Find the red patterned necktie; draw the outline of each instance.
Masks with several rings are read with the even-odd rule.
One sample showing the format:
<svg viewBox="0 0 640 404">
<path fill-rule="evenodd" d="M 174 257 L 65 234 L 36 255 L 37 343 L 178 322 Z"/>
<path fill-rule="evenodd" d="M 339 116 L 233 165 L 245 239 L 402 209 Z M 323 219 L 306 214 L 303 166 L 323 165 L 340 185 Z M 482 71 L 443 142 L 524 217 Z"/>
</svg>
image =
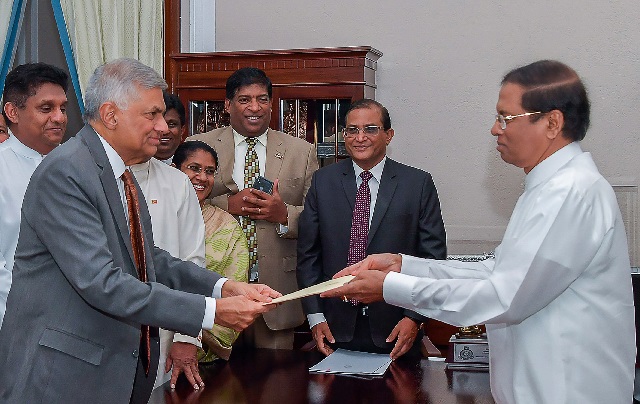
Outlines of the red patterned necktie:
<svg viewBox="0 0 640 404">
<path fill-rule="evenodd" d="M 356 196 L 355 207 L 353 212 L 349 248 L 348 260 L 347 265 L 351 265 L 360 261 L 366 257 L 367 240 L 368 236 L 370 211 L 371 197 L 368 181 L 372 178 L 372 174 L 367 171 L 363 171 L 360 175 L 362 182 L 357 191 Z"/>
<path fill-rule="evenodd" d="M 125 189 L 125 193 L 128 209 L 129 224 L 130 236 L 134 258 L 139 280 L 143 282 L 147 282 L 146 261 L 144 247 L 144 239 L 141 222 L 138 195 L 133 178 L 132 174 L 127 168 L 121 177 L 124 183 Z M 150 347 L 150 327 L 147 325 L 141 325 L 141 349 L 145 350 L 147 354 L 142 356 L 145 372 L 148 376 L 150 365 L 151 356 Z"/>
<path fill-rule="evenodd" d="M 362 182 L 357 191 L 356 196 L 355 207 L 353 212 L 347 265 L 351 265 L 363 260 L 366 256 L 366 252 L 368 240 L 369 220 L 370 215 L 371 195 L 368 182 L 373 176 L 369 171 L 363 171 L 360 175 Z M 351 299 L 350 302 L 354 305 L 359 305 L 357 300 Z"/>
</svg>

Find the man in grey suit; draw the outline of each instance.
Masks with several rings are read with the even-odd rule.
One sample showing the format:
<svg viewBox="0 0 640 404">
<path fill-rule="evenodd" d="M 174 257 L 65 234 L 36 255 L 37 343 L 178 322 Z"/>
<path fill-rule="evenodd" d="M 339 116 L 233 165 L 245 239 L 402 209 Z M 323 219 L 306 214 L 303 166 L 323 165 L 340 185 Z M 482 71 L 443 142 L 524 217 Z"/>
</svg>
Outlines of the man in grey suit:
<svg viewBox="0 0 640 404">
<path fill-rule="evenodd" d="M 139 280 L 130 238 L 123 178 L 127 166 L 146 160 L 155 154 L 161 132 L 167 131 L 162 93 L 167 84 L 154 70 L 132 59 L 120 59 L 97 68 L 90 80 L 85 99 L 87 125 L 73 138 L 49 154 L 33 175 L 24 199 L 20 236 L 16 253 L 13 285 L 8 298 L 4 325 L 0 331 L 0 401 L 10 403 L 40 402 L 53 403 L 83 402 L 90 403 L 147 403 L 155 377 L 158 351 L 157 326 L 194 336 L 203 328 L 209 328 L 215 323 L 241 330 L 250 324 L 256 316 L 272 308 L 261 304 L 280 294 L 263 285 L 249 285 L 225 279 L 192 263 L 182 261 L 154 246 L 150 216 L 142 195 L 139 203 L 147 282 Z M 151 344 L 141 337 L 142 326 L 151 326 Z M 138 196 L 142 194 L 136 183 Z"/>
<path fill-rule="evenodd" d="M 320 169 L 314 175 L 299 223 L 301 230 L 298 240 L 298 284 L 303 288 L 331 279 L 333 275 L 346 266 L 372 253 L 389 252 L 412 254 L 427 258 L 446 259 L 446 238 L 437 191 L 429 173 L 397 162 L 386 156 L 386 149 L 394 135 L 389 114 L 386 108 L 375 100 L 363 99 L 353 103 L 347 112 L 344 134 L 346 148 L 351 158 Z M 382 303 L 364 305 L 338 299 L 321 299 L 318 295 L 303 299 L 303 306 L 308 317 L 317 349 L 327 355 L 337 348 L 388 354 L 394 359 L 408 353 L 415 357 L 420 355 L 420 325 L 426 318 L 414 312 Z M 357 230 L 358 196 L 365 189 L 370 196 L 370 206 L 362 212 L 364 229 Z M 355 257 L 358 238 L 362 239 L 361 258 Z"/>
<path fill-rule="evenodd" d="M 246 232 L 249 243 L 251 270 L 249 276 L 250 282 L 258 280 L 284 293 L 297 291 L 296 273 L 296 242 L 299 232 L 298 220 L 312 176 L 318 167 L 315 148 L 308 142 L 269 128 L 272 106 L 272 83 L 263 70 L 247 67 L 236 71 L 227 79 L 225 108 L 230 115 L 231 126 L 192 136 L 188 140 L 201 140 L 213 147 L 218 154 L 220 162 L 211 195 L 213 204 L 238 217 L 241 224 L 253 221 L 255 225 L 255 235 L 253 243 L 250 232 Z M 285 303 L 261 317 L 241 336 L 249 346 L 276 349 L 292 349 L 294 337 L 293 329 L 305 322 L 300 301 Z M 252 188 L 253 182 L 245 184 L 246 161 L 251 149 L 255 151 L 259 174 L 274 182 L 272 194 Z"/>
</svg>

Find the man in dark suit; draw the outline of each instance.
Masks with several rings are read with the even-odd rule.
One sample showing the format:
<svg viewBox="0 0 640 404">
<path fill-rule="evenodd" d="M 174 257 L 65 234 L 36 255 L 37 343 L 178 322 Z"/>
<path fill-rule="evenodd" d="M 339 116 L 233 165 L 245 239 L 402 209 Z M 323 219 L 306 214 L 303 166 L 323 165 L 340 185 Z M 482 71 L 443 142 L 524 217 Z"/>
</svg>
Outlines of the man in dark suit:
<svg viewBox="0 0 640 404">
<path fill-rule="evenodd" d="M 8 299 L 4 324 L 0 331 L 0 401 L 7 403 L 47 402 L 52 403 L 86 402 L 95 403 L 147 403 L 155 379 L 158 357 L 157 326 L 194 336 L 203 328 L 209 328 L 215 323 L 241 330 L 270 307 L 261 304 L 279 294 L 264 285 L 249 285 L 225 279 L 192 263 L 182 261 L 154 246 L 150 216 L 139 186 L 131 179 L 139 198 L 139 221 L 136 213 L 135 192 L 125 191 L 129 179 L 126 167 L 146 160 L 155 154 L 161 132 L 167 131 L 162 93 L 167 84 L 154 70 L 132 59 L 119 59 L 98 68 L 90 79 L 85 99 L 87 125 L 73 138 L 47 156 L 33 175 L 24 198 L 21 227 L 13 274 L 14 280 Z"/>
<path fill-rule="evenodd" d="M 331 279 L 334 274 L 349 264 L 359 261 L 367 254 L 386 252 L 413 254 L 423 257 L 444 259 L 446 255 L 446 238 L 436 188 L 429 173 L 399 163 L 386 157 L 386 148 L 394 134 L 387 109 L 375 100 L 364 99 L 354 102 L 346 114 L 346 125 L 343 133 L 347 150 L 351 158 L 323 168 L 315 173 L 300 218 L 298 244 L 298 285 L 303 288 Z M 382 303 L 367 305 L 336 299 L 320 299 L 317 295 L 302 300 L 318 350 L 327 355 L 337 348 L 390 354 L 394 359 L 408 352 L 419 354 L 419 324 L 424 321 L 423 317 L 413 312 Z M 364 213 L 360 212 L 359 195 L 364 189 L 369 200 Z M 353 251 L 358 249 L 358 232 L 363 233 L 361 243 L 362 257 L 355 256 Z M 364 216 L 365 231 L 357 230 L 358 216 Z"/>
<path fill-rule="evenodd" d="M 272 83 L 263 70 L 247 67 L 236 71 L 227 79 L 226 88 L 225 110 L 230 114 L 230 126 L 189 137 L 188 140 L 201 140 L 213 147 L 218 154 L 220 162 L 211 194 L 213 204 L 238 217 L 248 239 L 250 256 L 250 282 L 257 280 L 283 293 L 290 293 L 297 290 L 296 274 L 296 242 L 299 232 L 298 220 L 312 176 L 318 167 L 315 148 L 308 142 L 269 128 L 272 106 Z M 291 301 L 283 304 L 258 319 L 241 337 L 249 345 L 260 348 L 293 349 L 293 329 L 305 322 L 300 301 Z M 274 182 L 272 195 L 253 188 L 253 180 L 248 181 L 249 168 L 247 164 L 251 150 L 255 151 L 256 164 L 254 173 L 261 175 Z M 253 224 L 256 228 L 253 237 L 248 227 Z"/>
</svg>

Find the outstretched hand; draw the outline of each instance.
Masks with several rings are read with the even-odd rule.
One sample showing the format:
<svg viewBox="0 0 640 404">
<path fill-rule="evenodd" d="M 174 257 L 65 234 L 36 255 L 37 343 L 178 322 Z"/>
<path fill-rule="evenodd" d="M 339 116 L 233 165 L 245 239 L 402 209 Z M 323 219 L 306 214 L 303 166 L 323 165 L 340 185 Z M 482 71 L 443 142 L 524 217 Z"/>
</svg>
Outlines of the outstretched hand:
<svg viewBox="0 0 640 404">
<path fill-rule="evenodd" d="M 244 296 L 251 300 L 264 303 L 269 303 L 273 299 L 282 296 L 282 294 L 263 284 L 257 284 L 253 283 L 251 284 L 231 280 L 227 280 L 222 287 L 221 293 L 223 298 L 235 296 Z"/>
<path fill-rule="evenodd" d="M 344 301 L 353 299 L 366 304 L 383 300 L 383 283 L 386 276 L 386 272 L 371 270 L 373 271 L 362 271 L 352 280 L 343 286 L 321 293 L 320 297 L 335 297 L 342 298 Z"/>
<path fill-rule="evenodd" d="M 361 261 L 345 268 L 337 273 L 333 277 L 334 279 L 340 277 L 348 275 L 357 275 L 363 271 L 370 270 L 377 270 L 386 273 L 393 271 L 400 272 L 402 261 L 402 256 L 398 254 L 383 253 L 385 254 L 373 254 Z"/>
</svg>

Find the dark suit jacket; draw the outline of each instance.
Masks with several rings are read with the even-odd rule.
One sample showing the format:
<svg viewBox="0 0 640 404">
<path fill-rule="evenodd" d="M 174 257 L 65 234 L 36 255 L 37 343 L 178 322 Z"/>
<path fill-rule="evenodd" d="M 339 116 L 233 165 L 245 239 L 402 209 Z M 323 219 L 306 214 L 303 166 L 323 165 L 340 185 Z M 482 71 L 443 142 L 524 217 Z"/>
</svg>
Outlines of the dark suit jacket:
<svg viewBox="0 0 640 404">
<path fill-rule="evenodd" d="M 437 192 L 430 174 L 421 170 L 404 165 L 387 158 L 383 172 L 368 236 L 367 254 L 382 253 L 402 253 L 427 258 L 446 259 L 446 237 Z M 298 282 L 301 289 L 327 280 L 347 265 L 351 223 L 357 189 L 352 159 L 347 159 L 318 170 L 314 175 L 300 219 L 300 233 L 298 237 Z M 357 312 L 356 307 L 339 299 L 322 299 L 318 295 L 303 299 L 303 307 L 306 314 L 323 312 L 334 337 L 338 342 L 349 342 L 353 338 Z M 393 345 L 385 342 L 392 329 L 403 316 L 419 319 L 420 315 L 380 302 L 369 305 L 369 312 L 372 338 L 377 347 L 392 349 Z"/>
<path fill-rule="evenodd" d="M 258 251 L 259 281 L 284 294 L 290 293 L 297 290 L 296 274 L 296 240 L 299 228 L 298 219 L 304 204 L 304 199 L 311 182 L 312 174 L 318 169 L 315 146 L 303 140 L 268 128 L 266 154 L 265 177 L 273 181 L 279 178 L 279 192 L 287 207 L 289 231 L 281 236 L 277 233 L 275 224 L 260 219 L 256 223 Z M 188 140 L 201 140 L 213 147 L 218 154 L 220 162 L 211 194 L 213 204 L 228 211 L 228 195 L 238 193 L 239 189 L 232 177 L 235 157 L 235 148 L 232 128 L 229 126 L 189 137 Z M 270 329 L 275 330 L 291 329 L 304 323 L 304 316 L 298 300 L 282 304 L 262 316 Z"/>
<path fill-rule="evenodd" d="M 195 336 L 200 330 L 205 308 L 204 295 L 210 295 L 219 275 L 175 258 L 153 245 L 151 222 L 144 197 L 140 201 L 149 282 L 143 283 L 138 280 L 131 250 L 130 238 L 122 204 L 112 169 L 98 135 L 87 125 L 78 134 L 45 158 L 32 177 L 24 199 L 20 234 L 5 320 L 0 333 L 0 401 L 12 403 L 68 403 L 72 402 L 101 403 L 128 403 L 131 394 L 138 357 L 141 324 L 164 328 Z M 159 363 L 156 356 L 150 363 Z"/>
</svg>

